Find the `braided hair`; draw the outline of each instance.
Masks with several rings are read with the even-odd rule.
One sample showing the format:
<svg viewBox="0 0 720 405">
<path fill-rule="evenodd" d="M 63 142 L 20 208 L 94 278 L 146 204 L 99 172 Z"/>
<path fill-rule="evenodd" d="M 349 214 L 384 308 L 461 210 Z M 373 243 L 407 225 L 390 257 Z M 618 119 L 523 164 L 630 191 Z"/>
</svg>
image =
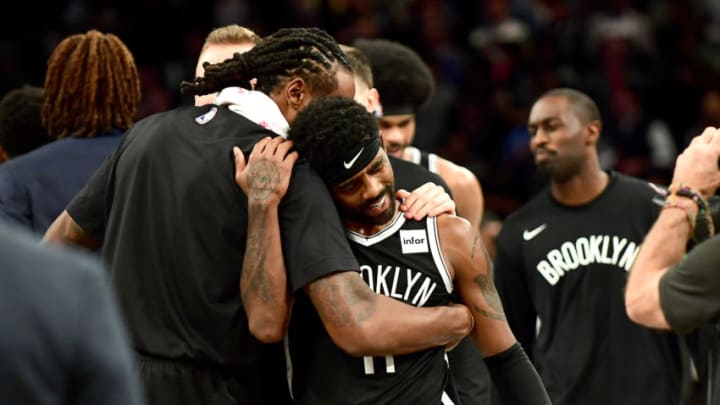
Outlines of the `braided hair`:
<svg viewBox="0 0 720 405">
<path fill-rule="evenodd" d="M 196 78 L 193 82 L 182 81 L 180 88 L 182 94 L 202 95 L 216 92 L 230 86 L 238 86 L 247 87 L 251 79 L 257 79 L 256 89 L 270 95 L 285 79 L 295 76 L 300 76 L 309 84 L 311 92 L 319 95 L 330 94 L 337 86 L 334 67 L 336 63 L 351 72 L 350 64 L 334 39 L 326 32 L 317 28 L 283 28 L 265 38 L 250 50 L 244 53 L 237 53 L 230 59 L 218 64 L 204 64 L 205 72 L 203 77 Z"/>
<path fill-rule="evenodd" d="M 126 130 L 132 125 L 141 97 L 141 87 L 138 71 L 133 56 L 123 42 L 114 34 L 104 34 L 96 30 L 91 30 L 83 34 L 71 35 L 59 43 L 49 58 L 45 79 L 45 102 L 43 110 L 43 124 L 51 136 L 62 138 L 69 135 L 76 137 L 91 137 L 98 133 L 115 129 Z"/>
</svg>

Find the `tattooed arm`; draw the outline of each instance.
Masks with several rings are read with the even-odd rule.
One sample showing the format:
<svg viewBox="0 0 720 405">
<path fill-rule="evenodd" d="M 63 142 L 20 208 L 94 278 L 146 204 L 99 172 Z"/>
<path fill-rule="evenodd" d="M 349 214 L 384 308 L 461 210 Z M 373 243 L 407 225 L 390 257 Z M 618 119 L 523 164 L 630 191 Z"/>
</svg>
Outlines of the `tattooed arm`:
<svg viewBox="0 0 720 405">
<path fill-rule="evenodd" d="M 475 326 L 470 335 L 479 351 L 483 356 L 495 388 L 495 392 L 503 403 L 518 405 L 551 405 L 550 399 L 540 377 L 521 346 L 517 341 L 506 320 L 499 295 L 494 284 L 492 270 L 492 263 L 476 228 L 467 221 L 458 217 L 445 215 L 437 218 L 441 246 L 444 258 L 453 276 L 455 286 L 464 303 L 470 307 L 475 320 Z"/>
<path fill-rule="evenodd" d="M 479 351 L 483 356 L 495 388 L 495 392 L 503 403 L 510 403 L 518 405 L 551 405 L 550 400 L 542 381 L 523 349 L 514 336 L 505 317 L 500 298 L 493 281 L 493 266 L 476 228 L 462 218 L 447 215 L 437 218 L 442 253 L 454 279 L 454 284 L 463 302 L 471 308 L 475 321 L 475 326 L 470 335 Z"/>
<path fill-rule="evenodd" d="M 77 224 L 65 209 L 52 223 L 44 235 L 42 241 L 45 243 L 65 243 L 84 247 L 90 250 L 97 250 L 103 242 L 94 237 Z"/>
<path fill-rule="evenodd" d="M 282 340 L 286 332 L 292 300 L 287 291 L 286 273 L 282 250 L 278 216 L 278 207 L 288 188 L 292 168 L 297 158 L 297 152 L 289 152 L 293 142 L 284 142 L 282 137 L 261 139 L 255 146 L 246 165 L 243 154 L 238 148 L 234 148 L 236 172 L 236 182 L 248 196 L 248 235 L 245 254 L 240 279 L 240 289 L 242 301 L 247 314 L 251 333 L 262 342 L 270 343 Z"/>
<path fill-rule="evenodd" d="M 330 336 L 336 345 L 349 354 L 355 356 L 376 356 L 406 354 L 433 347 L 442 346 L 455 342 L 467 335 L 472 326 L 471 316 L 464 305 L 455 305 L 418 308 L 392 298 L 374 293 L 357 272 L 338 272 L 318 279 L 305 286 L 305 291 L 309 296 Z"/>
<path fill-rule="evenodd" d="M 506 350 L 517 342 L 508 324 L 504 313 L 499 295 L 494 285 L 491 262 L 478 232 L 469 222 L 458 216 L 438 216 L 438 228 L 440 232 L 440 242 L 446 262 L 450 270 L 454 275 L 454 284 L 462 300 L 471 310 L 475 319 L 475 329 L 471 332 L 471 336 L 477 348 L 484 357 L 490 356 Z"/>
</svg>

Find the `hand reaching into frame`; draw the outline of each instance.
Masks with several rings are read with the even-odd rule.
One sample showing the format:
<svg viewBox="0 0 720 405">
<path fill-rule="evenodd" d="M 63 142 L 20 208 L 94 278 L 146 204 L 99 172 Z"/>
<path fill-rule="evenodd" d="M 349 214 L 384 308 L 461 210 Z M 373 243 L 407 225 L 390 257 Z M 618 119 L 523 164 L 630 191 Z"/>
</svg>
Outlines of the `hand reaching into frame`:
<svg viewBox="0 0 720 405">
<path fill-rule="evenodd" d="M 702 134 L 693 138 L 690 144 L 677 158 L 672 181 L 673 184 L 683 184 L 698 192 L 705 198 L 712 196 L 720 184 L 720 168 L 718 164 L 720 157 L 720 128 L 707 127 Z"/>
<path fill-rule="evenodd" d="M 404 214 L 406 218 L 411 219 L 420 220 L 426 217 L 432 217 L 444 214 L 456 214 L 456 208 L 455 203 L 450 197 L 443 187 L 431 182 L 427 182 L 411 192 L 401 189 L 396 192 L 396 197 L 402 201 L 399 208 Z"/>
<path fill-rule="evenodd" d="M 293 167 L 298 157 L 298 153 L 292 150 L 293 143 L 281 137 L 267 138 L 262 139 L 255 144 L 247 162 L 242 151 L 237 147 L 233 148 L 235 163 L 235 180 L 251 202 L 279 203 L 287 191 Z"/>
</svg>

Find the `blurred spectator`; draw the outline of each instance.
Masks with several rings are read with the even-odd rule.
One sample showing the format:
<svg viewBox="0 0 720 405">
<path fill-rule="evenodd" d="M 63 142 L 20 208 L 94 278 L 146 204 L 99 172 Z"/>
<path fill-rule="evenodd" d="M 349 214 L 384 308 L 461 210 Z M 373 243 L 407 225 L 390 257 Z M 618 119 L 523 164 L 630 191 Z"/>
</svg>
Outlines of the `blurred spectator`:
<svg viewBox="0 0 720 405">
<path fill-rule="evenodd" d="M 689 145 L 691 139 L 698 134 L 701 133 L 704 128 L 711 127 L 720 127 L 720 90 L 716 89 L 707 89 L 704 93 L 699 101 L 699 111 L 697 121 L 685 132 L 683 140 L 683 146 Z"/>
<path fill-rule="evenodd" d="M 142 401 L 126 332 L 114 296 L 105 277 L 105 270 L 98 261 L 79 253 L 57 250 L 41 245 L 24 230 L 0 222 L 0 256 L 3 264 L 0 268 L 0 322 L 6 326 L 0 339 L 0 355 L 3 360 L 0 366 L 0 397 L 4 404 L 81 405 L 140 405 Z"/>
<path fill-rule="evenodd" d="M 44 99 L 43 89 L 35 86 L 25 85 L 7 93 L 0 101 L 0 163 L 28 152 L 52 140 L 42 125 L 42 111 Z"/>
<path fill-rule="evenodd" d="M 133 56 L 125 45 L 117 36 L 90 29 L 87 33 L 70 35 L 58 44 L 48 62 L 45 80 L 45 98 L 42 117 L 44 126 L 50 135 L 59 139 L 0 166 L 0 213 L 10 221 L 42 234 L 116 147 L 123 132 L 131 126 L 140 100 L 140 82 Z"/>
</svg>

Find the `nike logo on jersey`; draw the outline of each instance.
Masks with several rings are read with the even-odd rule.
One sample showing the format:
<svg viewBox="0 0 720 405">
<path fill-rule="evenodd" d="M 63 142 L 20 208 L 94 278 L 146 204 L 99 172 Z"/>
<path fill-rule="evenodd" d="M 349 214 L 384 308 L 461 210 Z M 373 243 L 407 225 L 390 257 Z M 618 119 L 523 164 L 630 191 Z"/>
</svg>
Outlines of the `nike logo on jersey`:
<svg viewBox="0 0 720 405">
<path fill-rule="evenodd" d="M 543 224 L 531 230 L 524 230 L 523 234 L 523 238 L 526 242 L 534 238 L 539 234 L 545 229 L 547 225 Z"/>
<path fill-rule="evenodd" d="M 363 152 L 364 148 L 364 147 L 348 162 L 343 161 L 343 166 L 344 164 L 345 169 L 350 169 Z"/>
</svg>

